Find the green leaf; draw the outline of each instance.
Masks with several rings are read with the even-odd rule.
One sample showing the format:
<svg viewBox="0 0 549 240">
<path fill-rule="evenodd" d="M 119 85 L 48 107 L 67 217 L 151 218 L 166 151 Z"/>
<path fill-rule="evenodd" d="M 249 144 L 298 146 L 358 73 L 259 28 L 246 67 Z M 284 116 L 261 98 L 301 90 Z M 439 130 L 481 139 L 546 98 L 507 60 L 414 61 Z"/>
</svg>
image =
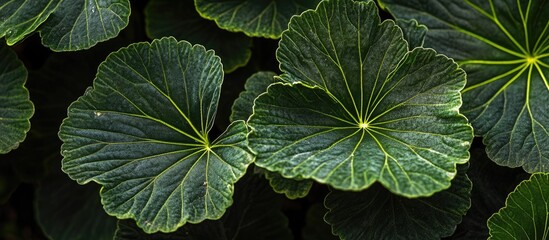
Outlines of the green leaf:
<svg viewBox="0 0 549 240">
<path fill-rule="evenodd" d="M 8 45 L 13 45 L 23 39 L 29 34 L 34 32 L 40 24 L 42 24 L 56 8 L 61 1 L 62 0 L 36 1 L 22 1 L 0 0 L 0 38 L 5 37 Z"/>
<path fill-rule="evenodd" d="M 316 11 L 309 11 L 292 19 L 289 31 L 284 32 L 277 54 L 283 74 L 280 79 L 295 84 L 274 84 L 255 101 L 254 112 L 249 121 L 251 127 L 250 144 L 253 150 L 258 153 L 256 164 L 271 171 L 279 172 L 286 178 L 310 178 L 343 190 L 364 190 L 377 181 L 396 194 L 412 197 L 429 195 L 449 187 L 451 179 L 456 175 L 456 164 L 466 162 L 469 157 L 468 150 L 472 137 L 472 130 L 465 117 L 458 113 L 461 102 L 460 91 L 465 84 L 465 74 L 451 60 L 428 49 L 418 48 L 408 52 L 406 42 L 402 37 L 402 31 L 390 20 L 381 23 L 374 3 L 355 2 L 344 0 L 332 0 L 321 3 Z"/>
<path fill-rule="evenodd" d="M 287 225 L 287 220 L 280 210 L 281 199 L 273 193 L 267 183 L 263 179 L 249 175 L 236 184 L 234 204 L 228 209 L 226 214 L 219 220 L 211 221 L 207 221 L 197 224 L 188 224 L 182 227 L 175 232 L 167 234 L 163 233 L 157 233 L 153 235 L 145 234 L 132 223 L 127 221 L 119 221 L 119 226 L 115 238 L 117 240 L 162 239 L 208 240 L 230 240 L 271 239 L 292 239 L 291 232 Z"/>
<path fill-rule="evenodd" d="M 265 176 L 269 181 L 270 185 L 276 193 L 284 194 L 287 198 L 292 199 L 302 198 L 306 196 L 309 192 L 313 184 L 313 181 L 309 180 L 296 179 L 292 179 L 286 178 L 276 172 L 265 171 Z"/>
<path fill-rule="evenodd" d="M 488 226 L 490 230 L 490 239 L 545 239 L 549 238 L 549 189 L 549 174 L 543 173 L 537 173 L 532 175 L 530 179 L 522 182 L 507 198 L 505 207 L 488 219 Z"/>
<path fill-rule="evenodd" d="M 234 102 L 232 109 L 231 119 L 232 121 L 239 120 L 247 120 L 253 112 L 253 108 L 254 100 L 261 94 L 265 92 L 270 84 L 276 82 L 275 78 L 276 74 L 272 72 L 258 72 L 247 78 L 245 85 L 245 89 Z M 298 180 L 285 178 L 279 174 L 263 169 L 261 169 L 264 173 L 274 191 L 281 194 L 285 194 L 288 198 L 293 199 L 305 197 L 312 186 L 312 181 L 308 180 Z"/>
<path fill-rule="evenodd" d="M 104 211 L 100 202 L 99 193 L 100 188 L 95 184 L 90 184 L 85 186 L 81 186 L 71 180 L 65 175 L 59 173 L 47 178 L 38 185 L 35 195 L 35 201 L 37 220 L 42 229 L 47 236 L 52 239 L 59 240 L 67 239 L 68 240 L 76 239 L 83 240 L 87 239 L 92 240 L 112 239 L 116 228 L 116 218 L 107 215 Z"/>
<path fill-rule="evenodd" d="M 208 134 L 213 124 L 223 77 L 219 58 L 199 45 L 192 46 L 186 41 L 177 42 L 174 38 L 165 38 L 148 43 L 137 43 L 112 54 L 99 66 L 93 89 L 91 88 L 69 108 L 68 115 L 61 127 L 59 135 L 62 141 L 63 169 L 71 178 L 82 184 L 93 181 L 103 185 L 101 196 L 106 212 L 119 218 L 134 218 L 139 226 L 149 233 L 158 231 L 169 232 L 188 222 L 197 223 L 207 219 L 219 219 L 232 202 L 233 184 L 244 175 L 246 168 L 253 160 L 253 156 L 247 148 L 247 131 L 245 123 L 241 121 L 235 122 L 214 141 L 210 141 Z"/>
<path fill-rule="evenodd" d="M 279 38 L 281 34 L 287 27 L 289 21 L 292 16 L 299 14 L 305 10 L 314 8 L 321 0 L 270 0 L 266 1 L 244 0 L 229 1 L 207 0 L 195 0 L 196 8 L 202 17 L 215 21 L 220 28 L 237 32 L 243 32 L 247 35 L 252 37 Z"/>
<path fill-rule="evenodd" d="M 130 4 L 128 0 L 105 0 L 101 1 L 93 0 L 66 0 L 61 2 L 40 29 L 40 34 L 44 45 L 55 51 L 71 51 L 91 48 L 98 43 L 116 37 L 120 31 L 128 25 L 130 13 Z"/>
<path fill-rule="evenodd" d="M 222 30 L 217 27 L 214 22 L 201 18 L 195 9 L 193 0 L 183 0 L 179 1 L 163 0 L 150 0 L 145 10 L 145 19 L 147 34 L 150 38 L 159 38 L 165 36 L 173 36 L 179 39 L 183 39 L 192 43 L 196 43 L 204 45 L 208 49 L 214 49 L 223 61 L 223 67 L 226 73 L 234 70 L 239 67 L 246 65 L 251 57 L 251 47 L 252 43 L 251 39 L 240 33 L 234 33 Z"/>
<path fill-rule="evenodd" d="M 414 0 L 410 1 L 382 0 L 384 6 L 397 17 L 407 19 L 414 18 L 429 28 L 425 42 L 425 46 L 433 48 L 455 59 L 467 73 L 468 83 L 462 93 L 464 102 L 462 108 L 463 113 L 470 119 L 476 134 L 482 136 L 489 157 L 500 165 L 512 167 L 523 167 L 527 172 L 549 171 L 549 114 L 549 47 L 549 2 L 540 0 L 517 1 L 449 0 L 442 1 L 434 0 Z"/>
<path fill-rule="evenodd" d="M 409 48 L 422 47 L 424 43 L 425 38 L 427 31 L 428 30 L 426 26 L 422 25 L 419 24 L 415 19 L 409 20 L 397 19 L 396 23 L 402 30 L 404 39 L 407 40 Z"/>
<path fill-rule="evenodd" d="M 258 72 L 249 77 L 246 81 L 245 86 L 245 90 L 241 92 L 239 96 L 235 101 L 232 107 L 231 121 L 240 120 L 248 120 L 249 116 L 253 113 L 253 107 L 254 101 L 258 96 L 266 91 L 268 86 L 277 81 L 273 78 L 277 75 L 273 72 L 269 72 L 265 71 L 263 72 Z"/>
<path fill-rule="evenodd" d="M 419 239 L 423 240 L 434 239 L 441 239 L 452 234 L 470 206 L 470 193 L 472 185 L 466 174 L 468 165 L 458 165 L 458 175 L 454 179 L 450 188 L 426 198 L 419 198 L 411 199 L 394 195 L 378 185 L 361 192 L 347 192 L 333 191 L 326 196 L 325 205 L 329 210 L 325 217 L 326 221 L 332 225 L 332 231 L 344 239 Z"/>
<path fill-rule="evenodd" d="M 18 147 L 20 142 L 24 140 L 30 128 L 30 119 L 34 111 L 33 105 L 29 98 L 29 91 L 24 87 L 27 77 L 27 71 L 22 62 L 18 59 L 16 54 L 8 47 L 0 43 L 0 130 L 0 154 L 6 153 Z"/>
</svg>

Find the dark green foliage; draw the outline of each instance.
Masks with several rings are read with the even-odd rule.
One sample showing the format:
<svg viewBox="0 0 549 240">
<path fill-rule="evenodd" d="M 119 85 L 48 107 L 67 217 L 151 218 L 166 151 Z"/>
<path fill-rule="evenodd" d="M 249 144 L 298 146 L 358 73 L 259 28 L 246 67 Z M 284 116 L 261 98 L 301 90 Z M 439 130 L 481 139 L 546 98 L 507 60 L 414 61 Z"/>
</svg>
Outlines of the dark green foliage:
<svg viewBox="0 0 549 240">
<path fill-rule="evenodd" d="M 0 0 L 0 239 L 195 239 L 199 240 L 250 239 L 360 240 L 365 239 L 545 239 L 549 237 L 548 193 L 549 170 L 549 2 L 542 0 L 406 0 L 233 0 L 143 0 L 60 0 L 26 1 Z"/>
</svg>

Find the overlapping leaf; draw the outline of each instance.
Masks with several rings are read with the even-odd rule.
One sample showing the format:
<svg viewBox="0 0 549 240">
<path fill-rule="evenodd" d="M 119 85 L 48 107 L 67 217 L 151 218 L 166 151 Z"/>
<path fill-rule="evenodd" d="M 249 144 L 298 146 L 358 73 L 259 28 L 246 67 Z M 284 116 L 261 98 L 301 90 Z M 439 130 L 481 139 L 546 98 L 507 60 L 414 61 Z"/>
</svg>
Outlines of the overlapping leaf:
<svg viewBox="0 0 549 240">
<path fill-rule="evenodd" d="M 549 174 L 541 173 L 537 173 L 532 175 L 530 179 L 522 182 L 507 198 L 505 207 L 488 219 L 488 226 L 490 230 L 490 239 L 549 239 Z"/>
<path fill-rule="evenodd" d="M 203 240 L 239 240 L 262 239 L 292 239 L 290 230 L 287 226 L 287 219 L 280 210 L 280 199 L 269 187 L 265 180 L 260 178 L 256 175 L 249 175 L 238 182 L 235 189 L 235 195 L 234 204 L 228 209 L 226 214 L 221 219 L 213 221 L 207 221 L 197 224 L 189 224 L 182 227 L 175 232 L 167 234 L 163 233 L 158 233 L 153 235 L 145 234 L 131 222 L 127 221 L 119 221 L 119 227 L 116 233 L 115 240 L 168 239 Z"/>
<path fill-rule="evenodd" d="M 356 2 L 345 0 L 323 1 L 315 11 L 309 11 L 292 19 L 288 31 L 283 34 L 277 56 L 284 74 L 280 78 L 293 84 L 274 84 L 255 101 L 254 112 L 249 121 L 252 131 L 250 135 L 250 145 L 258 154 L 257 165 L 272 171 L 276 171 L 289 178 L 311 178 L 339 189 L 352 190 L 366 189 L 376 181 L 380 182 L 392 192 L 407 196 L 425 196 L 449 187 L 451 179 L 456 175 L 455 164 L 467 162 L 469 156 L 467 151 L 472 137 L 472 131 L 465 118 L 457 112 L 461 104 L 460 91 L 466 83 L 464 73 L 453 61 L 430 50 L 419 48 L 409 51 L 400 29 L 391 21 L 380 22 L 374 2 Z"/>
<path fill-rule="evenodd" d="M 246 35 L 256 37 L 279 38 L 281 34 L 286 28 L 291 17 L 300 13 L 307 9 L 313 9 L 321 0 L 270 0 L 266 1 L 244 0 L 228 1 L 206 0 L 195 0 L 196 8 L 202 16 L 208 19 L 215 20 L 219 27 L 231 31 L 244 32 Z"/>
<path fill-rule="evenodd" d="M 0 38 L 5 37 L 8 45 L 12 45 L 23 39 L 23 38 L 37 29 L 39 25 L 43 23 L 56 8 L 61 1 L 62 0 L 34 1 L 24 1 L 2 0 L 0 2 Z"/>
<path fill-rule="evenodd" d="M 362 192 L 347 192 L 333 191 L 326 197 L 325 204 L 330 211 L 325 216 L 326 221 L 332 225 L 332 230 L 343 239 L 412 239 L 433 240 L 452 235 L 457 225 L 470 207 L 470 193 L 472 185 L 466 174 L 467 165 L 459 165 L 458 174 L 453 180 L 450 188 L 426 198 L 411 199 L 394 195 L 377 185 Z"/>
<path fill-rule="evenodd" d="M 95 181 L 103 186 L 101 196 L 107 212 L 120 218 L 134 218 L 139 226 L 149 233 L 157 231 L 173 231 L 187 222 L 196 223 L 208 219 L 219 219 L 232 201 L 233 185 L 244 173 L 247 167 L 253 160 L 252 154 L 247 150 L 246 127 L 243 121 L 234 122 L 214 141 L 210 141 L 208 134 L 213 124 L 223 76 L 219 58 L 199 45 L 191 46 L 187 41 L 178 42 L 172 37 L 151 42 L 134 44 L 110 55 L 100 66 L 93 87 L 70 106 L 68 117 L 61 126 L 60 137 L 63 141 L 63 170 L 80 183 Z"/>
<path fill-rule="evenodd" d="M 276 74 L 272 72 L 258 72 L 247 78 L 245 85 L 245 89 L 234 102 L 232 109 L 231 119 L 232 121 L 239 120 L 247 120 L 253 112 L 253 108 L 254 100 L 261 94 L 265 92 L 270 84 L 276 82 L 275 78 Z M 260 170 L 264 172 L 265 177 L 269 180 L 270 184 L 275 192 L 285 194 L 288 198 L 293 199 L 305 197 L 308 193 L 313 183 L 311 180 L 298 180 L 285 178 L 278 173 L 268 171 L 264 169 Z"/>
<path fill-rule="evenodd" d="M 468 82 L 463 92 L 464 103 L 462 109 L 471 121 L 477 135 L 483 136 L 489 158 L 501 165 L 515 167 L 522 166 L 527 172 L 549 171 L 549 103 L 549 37 L 549 2 L 540 0 L 510 1 L 458 0 L 399 1 L 393 0 L 381 0 L 388 10 L 399 18 L 414 18 L 429 27 L 425 45 L 456 59 L 468 74 Z"/>
<path fill-rule="evenodd" d="M 222 30 L 217 27 L 214 22 L 201 18 L 195 9 L 193 0 L 172 1 L 170 0 L 154 0 L 149 2 L 145 10 L 147 34 L 152 38 L 159 38 L 165 36 L 173 36 L 179 39 L 203 45 L 208 49 L 214 49 L 223 61 L 223 66 L 226 73 L 234 70 L 239 67 L 246 65 L 251 56 L 251 49 L 252 40 L 241 33 L 234 33 Z"/>
<path fill-rule="evenodd" d="M 276 193 L 284 194 L 287 198 L 292 199 L 302 198 L 306 196 L 309 192 L 313 185 L 313 181 L 306 179 L 291 179 L 283 177 L 282 175 L 276 172 L 265 171 L 265 175 L 266 179 L 268 179 L 271 186 Z"/>
<path fill-rule="evenodd" d="M 246 121 L 250 116 L 253 112 L 253 107 L 254 101 L 258 96 L 266 91 L 268 86 L 273 83 L 276 82 L 274 78 L 277 75 L 273 72 L 269 72 L 265 71 L 263 72 L 258 72 L 249 77 L 246 81 L 245 86 L 245 90 L 241 92 L 239 96 L 235 101 L 232 107 L 232 112 L 230 117 L 232 121 L 238 120 L 242 120 Z"/>
<path fill-rule="evenodd" d="M 125 28 L 128 24 L 130 12 L 130 4 L 128 0 L 104 0 L 100 1 L 94 0 L 66 0 L 61 2 L 40 29 L 43 44 L 55 51 L 71 51 L 90 48 L 98 43 L 112 38 L 118 35 L 121 29 Z"/>
<path fill-rule="evenodd" d="M 29 98 L 29 94 L 24 85 L 27 78 L 27 71 L 22 62 L 17 57 L 13 51 L 2 43 L 0 43 L 0 154 L 6 153 L 18 147 L 20 142 L 24 140 L 27 132 L 30 128 L 30 119 L 34 111 L 33 105 Z"/>
</svg>

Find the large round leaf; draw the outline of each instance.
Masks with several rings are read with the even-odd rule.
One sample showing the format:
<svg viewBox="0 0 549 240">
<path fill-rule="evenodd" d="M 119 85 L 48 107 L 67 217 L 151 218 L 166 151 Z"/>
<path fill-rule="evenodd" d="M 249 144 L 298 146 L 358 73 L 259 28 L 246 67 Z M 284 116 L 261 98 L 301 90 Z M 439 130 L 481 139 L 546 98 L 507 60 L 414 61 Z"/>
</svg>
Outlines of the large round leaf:
<svg viewBox="0 0 549 240">
<path fill-rule="evenodd" d="M 214 141 L 210 141 L 208 134 L 213 124 L 223 76 L 219 58 L 199 45 L 192 46 L 187 42 L 178 42 L 172 37 L 151 42 L 134 44 L 111 55 L 100 65 L 93 89 L 90 89 L 69 108 L 68 117 L 61 126 L 60 137 L 63 141 L 63 170 L 80 183 L 94 181 L 104 186 L 101 192 L 102 201 L 107 212 L 120 218 L 135 218 L 139 226 L 147 232 L 164 231 L 173 231 L 186 222 L 196 223 L 208 219 L 218 219 L 232 202 L 233 184 L 244 174 L 247 167 L 253 160 L 252 154 L 247 150 L 246 127 L 243 121 L 234 123 Z"/>
<path fill-rule="evenodd" d="M 34 111 L 33 105 L 29 98 L 28 90 L 24 87 L 27 76 L 27 71 L 22 62 L 19 60 L 14 52 L 2 43 L 0 43 L 0 132 L 0 154 L 6 153 L 18 147 L 20 142 L 24 140 L 27 132 L 30 128 L 30 119 Z"/>
<path fill-rule="evenodd" d="M 291 178 L 311 178 L 339 189 L 350 190 L 363 190 L 378 180 L 392 192 L 407 196 L 425 196 L 449 187 L 451 179 L 456 175 L 456 164 L 467 162 L 469 155 L 468 148 L 472 139 L 472 130 L 467 121 L 458 111 L 461 104 L 460 91 L 465 84 L 465 74 L 451 60 L 430 50 L 417 48 L 409 52 L 401 30 L 391 21 L 380 22 L 375 4 L 342 0 L 323 1 L 316 11 L 308 11 L 291 21 L 289 30 L 283 34 L 277 55 L 284 73 L 281 78 L 289 82 L 300 82 L 306 84 L 274 84 L 255 101 L 254 113 L 248 121 L 253 130 L 250 136 L 250 144 L 258 154 L 257 165 Z"/>
<path fill-rule="evenodd" d="M 524 181 L 508 196 L 505 207 L 488 219 L 488 226 L 490 230 L 490 239 L 549 239 L 549 174 L 542 173 L 538 173 L 531 176 L 529 180 Z"/>
<path fill-rule="evenodd" d="M 513 0 L 492 1 L 476 0 L 414 0 L 408 1 L 382 0 L 384 5 L 399 18 L 414 18 L 429 27 L 425 45 L 456 59 L 468 74 L 468 82 L 463 92 L 464 103 L 462 107 L 463 112 L 471 121 L 477 135 L 483 136 L 489 157 L 501 165 L 512 167 L 522 166 L 527 172 L 549 171 L 549 103 L 549 28 L 549 2 L 540 0 L 517 1 Z"/>
<path fill-rule="evenodd" d="M 450 188 L 428 197 L 411 199 L 394 195 L 377 185 L 362 192 L 347 192 L 333 191 L 326 197 L 325 206 L 330 210 L 325 216 L 326 221 L 332 225 L 332 231 L 344 239 L 416 239 L 426 240 L 430 239 L 437 240 L 452 234 L 470 206 L 470 193 L 472 185 L 466 174 L 467 165 L 459 165 L 458 174 L 453 180 Z"/>
<path fill-rule="evenodd" d="M 246 35 L 256 37 L 279 38 L 281 34 L 287 27 L 288 22 L 292 16 L 300 13 L 307 9 L 314 8 L 321 0 L 269 0 L 265 1 L 247 0 L 226 1 L 210 0 L 195 0 L 196 7 L 199 13 L 204 17 L 208 19 L 215 20 L 219 27 L 231 31 L 244 32 Z"/>
<path fill-rule="evenodd" d="M 94 0 L 63 0 L 58 6 L 41 27 L 40 32 L 43 44 L 51 49 L 55 51 L 71 51 L 90 48 L 98 43 L 112 38 L 118 35 L 121 29 L 125 28 L 128 24 L 130 12 L 130 5 L 129 0 L 104 0 L 100 1 Z"/>
<path fill-rule="evenodd" d="M 23 38 L 37 29 L 39 25 L 43 23 L 55 9 L 62 0 L 36 1 L 20 1 L 0 0 L 0 37 L 5 37 L 8 45 L 12 45 L 23 39 Z"/>
<path fill-rule="evenodd" d="M 145 10 L 146 18 L 146 27 L 148 36 L 152 38 L 159 38 L 165 36 L 173 36 L 179 39 L 183 39 L 192 43 L 196 43 L 204 45 L 207 49 L 214 49 L 223 61 L 223 65 L 225 72 L 230 72 L 239 67 L 246 65 L 251 56 L 250 50 L 252 43 L 251 39 L 240 33 L 229 32 L 218 28 L 215 23 L 202 18 L 195 10 L 193 0 L 171 1 L 173 0 L 152 0 L 148 4 Z"/>
</svg>

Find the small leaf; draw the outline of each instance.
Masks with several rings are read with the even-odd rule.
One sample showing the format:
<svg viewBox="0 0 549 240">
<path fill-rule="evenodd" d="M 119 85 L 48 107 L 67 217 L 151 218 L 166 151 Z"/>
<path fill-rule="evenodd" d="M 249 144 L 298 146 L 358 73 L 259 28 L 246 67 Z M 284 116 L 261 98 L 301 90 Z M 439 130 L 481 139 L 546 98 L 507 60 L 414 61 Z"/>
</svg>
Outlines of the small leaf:
<svg viewBox="0 0 549 240">
<path fill-rule="evenodd" d="M 195 0 L 196 7 L 201 16 L 208 19 L 216 21 L 220 28 L 237 32 L 244 32 L 246 35 L 254 37 L 279 38 L 281 34 L 286 28 L 291 17 L 300 13 L 307 9 L 313 9 L 321 0 L 269 0 L 265 1 L 247 0 L 226 1 L 210 0 Z"/>
<path fill-rule="evenodd" d="M 65 175 L 60 173 L 53 175 L 41 182 L 36 191 L 35 198 L 37 221 L 47 236 L 52 239 L 59 240 L 69 240 L 76 239 L 83 240 L 87 239 L 92 240 L 112 239 L 116 228 L 116 218 L 107 215 L 104 211 L 100 202 L 99 193 L 100 188 L 95 184 L 81 186 L 71 180 Z"/>
<path fill-rule="evenodd" d="M 61 1 L 62 0 L 36 1 L 16 1 L 0 0 L 0 38 L 5 37 L 8 45 L 13 45 L 25 38 L 28 35 L 32 33 L 37 29 L 39 25 L 43 23 L 56 8 Z"/>
<path fill-rule="evenodd" d="M 159 38 L 165 36 L 173 36 L 179 39 L 183 39 L 192 43 L 196 43 L 204 45 L 208 49 L 214 49 L 223 61 L 224 71 L 227 73 L 247 64 L 251 56 L 251 47 L 252 43 L 251 39 L 240 33 L 235 33 L 222 30 L 217 27 L 214 22 L 204 19 L 196 12 L 193 0 L 183 0 L 179 1 L 165 0 L 150 0 L 145 10 L 147 35 L 152 38 Z"/>
<path fill-rule="evenodd" d="M 268 86 L 276 81 L 274 78 L 277 75 L 273 72 L 257 72 L 251 76 L 247 79 L 245 85 L 245 89 L 239 96 L 235 101 L 232 107 L 232 113 L 230 117 L 232 121 L 239 120 L 248 120 L 249 116 L 252 114 L 254 101 L 260 94 L 266 92 Z"/>
<path fill-rule="evenodd" d="M 257 72 L 248 78 L 245 85 L 245 91 L 243 91 L 235 101 L 232 108 L 231 120 L 247 120 L 252 113 L 254 100 L 261 94 L 265 92 L 270 84 L 274 83 L 276 74 L 272 72 Z M 298 180 L 285 178 L 277 173 L 262 169 L 261 169 L 264 173 L 274 191 L 281 194 L 285 194 L 288 198 L 293 199 L 305 197 L 312 186 L 312 181 L 308 180 Z"/>
<path fill-rule="evenodd" d="M 8 47 L 0 43 L 0 130 L 0 154 L 6 153 L 18 147 L 20 142 L 24 140 L 30 128 L 30 119 L 34 111 L 33 105 L 29 98 L 29 91 L 24 87 L 27 77 L 27 71 L 22 62 L 18 59 L 16 54 Z"/>
<path fill-rule="evenodd" d="M 450 188 L 426 198 L 419 198 L 411 199 L 394 195 L 377 185 L 362 192 L 347 192 L 333 191 L 326 197 L 325 205 L 329 210 L 325 217 L 326 221 L 332 225 L 333 232 L 337 234 L 343 239 L 420 239 L 424 240 L 433 239 L 441 239 L 452 234 L 470 206 L 470 193 L 472 185 L 466 175 L 467 165 L 458 165 L 458 175 L 454 179 Z"/>
<path fill-rule="evenodd" d="M 409 20 L 397 19 L 396 23 L 402 30 L 404 39 L 407 40 L 409 48 L 422 47 L 424 43 L 425 37 L 426 34 L 428 30 L 426 26 L 424 25 L 420 25 L 415 19 Z"/>
<path fill-rule="evenodd" d="M 305 180 L 289 179 L 284 177 L 278 173 L 265 170 L 265 175 L 274 191 L 281 194 L 284 194 L 287 198 L 292 199 L 302 198 L 306 196 L 309 192 L 314 182 L 310 180 Z"/>
<path fill-rule="evenodd" d="M 530 179 L 522 182 L 507 198 L 505 206 L 497 213 L 488 219 L 488 227 L 490 230 L 490 239 L 547 239 L 549 235 L 549 174 L 543 173 L 537 173 L 532 175 Z"/>
<path fill-rule="evenodd" d="M 382 0 L 384 6 L 398 18 L 415 19 L 429 28 L 425 42 L 425 47 L 431 47 L 455 59 L 467 73 L 468 82 L 463 91 L 463 105 L 461 109 L 471 122 L 477 135 L 482 136 L 489 157 L 498 164 L 510 167 L 523 167 L 528 173 L 549 171 L 549 114 L 549 47 L 549 2 L 541 0 L 515 1 L 453 0 L 412 0 L 408 1 Z"/>
<path fill-rule="evenodd" d="M 469 159 L 468 149 L 472 138 L 472 130 L 465 117 L 458 112 L 461 102 L 460 91 L 465 84 L 465 74 L 453 61 L 428 49 L 419 48 L 409 51 L 400 29 L 390 20 L 381 23 L 374 2 L 356 2 L 345 0 L 323 1 L 315 11 L 307 11 L 300 16 L 292 18 L 289 29 L 283 34 L 277 54 L 283 74 L 281 79 L 292 84 L 274 84 L 255 100 L 254 112 L 249 121 L 252 131 L 250 135 L 250 146 L 258 154 L 256 165 L 277 172 L 288 178 L 313 179 L 343 190 L 364 190 L 377 181 L 394 193 L 410 197 L 427 196 L 449 187 L 451 179 L 456 175 L 455 164 L 464 163 Z"/>
<path fill-rule="evenodd" d="M 233 184 L 244 175 L 246 168 L 253 160 L 253 156 L 247 148 L 246 125 L 241 121 L 234 122 L 214 141 L 210 141 L 208 134 L 213 124 L 223 77 L 219 58 L 199 45 L 192 46 L 186 41 L 177 42 L 174 38 L 164 38 L 150 43 L 137 43 L 112 54 L 99 66 L 93 89 L 89 90 L 70 107 L 59 134 L 62 140 L 63 170 L 72 178 L 83 184 L 93 180 L 103 186 L 101 196 L 106 212 L 119 218 L 134 218 L 139 226 L 149 233 L 158 231 L 171 232 L 187 222 L 197 223 L 207 219 L 219 219 L 232 202 Z"/>
<path fill-rule="evenodd" d="M 234 204 L 228 209 L 226 214 L 221 219 L 212 221 L 208 220 L 197 224 L 188 224 L 182 227 L 173 233 L 158 233 L 153 235 L 145 234 L 131 222 L 127 221 L 119 221 L 119 228 L 114 239 L 120 240 L 159 239 L 211 240 L 239 240 L 262 239 L 292 239 L 291 232 L 287 225 L 287 219 L 280 210 L 281 199 L 272 192 L 265 180 L 249 175 L 236 184 Z"/>
<path fill-rule="evenodd" d="M 105 41 L 117 36 L 120 31 L 128 25 L 130 13 L 130 4 L 128 0 L 105 0 L 101 1 L 93 0 L 66 0 L 61 2 L 40 29 L 40 34 L 44 45 L 55 51 L 71 51 L 91 48 L 99 42 Z"/>
</svg>

